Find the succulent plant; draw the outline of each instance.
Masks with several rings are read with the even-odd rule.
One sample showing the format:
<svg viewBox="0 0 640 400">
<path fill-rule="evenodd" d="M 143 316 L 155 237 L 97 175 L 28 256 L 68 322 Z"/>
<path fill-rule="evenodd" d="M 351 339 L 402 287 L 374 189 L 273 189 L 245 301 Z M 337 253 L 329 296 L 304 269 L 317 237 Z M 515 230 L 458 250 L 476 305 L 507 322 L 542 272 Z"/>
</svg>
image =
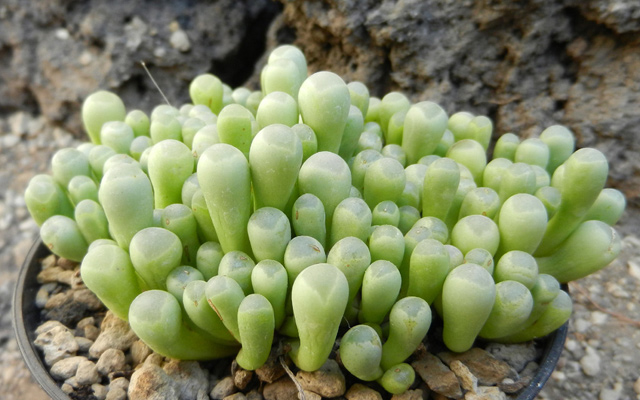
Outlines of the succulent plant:
<svg viewBox="0 0 640 400">
<path fill-rule="evenodd" d="M 28 209 L 41 230 L 42 241 L 56 254 L 79 262 L 85 284 L 120 318 L 127 319 L 138 336 L 159 354 L 184 359 L 204 359 L 235 356 L 240 367 L 251 370 L 261 367 L 278 343 L 287 343 L 288 356 L 300 370 L 315 371 L 331 356 L 338 341 L 341 364 L 358 379 L 377 382 L 390 393 L 401 393 L 412 385 L 416 373 L 406 361 L 426 338 L 434 309 L 443 319 L 443 342 L 455 353 L 470 349 L 477 337 L 505 342 L 526 341 L 546 335 L 568 321 L 572 300 L 559 284 L 590 274 L 608 265 L 620 253 L 620 238 L 613 227 L 626 207 L 622 192 L 604 187 L 608 171 L 607 159 L 593 147 L 576 150 L 574 136 L 565 126 L 550 126 L 537 137 L 521 140 L 511 132 L 498 137 L 491 160 L 487 155 L 494 126 L 488 118 L 462 111 L 449 116 L 436 102 L 414 102 L 397 91 L 378 99 L 360 82 L 347 83 L 327 70 L 308 76 L 305 57 L 295 46 L 283 46 L 273 51 L 261 75 L 262 91 L 228 87 L 211 73 L 197 76 L 188 88 L 192 103 L 177 108 L 163 103 L 148 113 L 134 109 L 128 111 L 116 94 L 99 90 L 85 100 L 81 114 L 91 143 L 59 151 L 52 159 L 52 174 L 33 177 L 24 195 Z"/>
</svg>

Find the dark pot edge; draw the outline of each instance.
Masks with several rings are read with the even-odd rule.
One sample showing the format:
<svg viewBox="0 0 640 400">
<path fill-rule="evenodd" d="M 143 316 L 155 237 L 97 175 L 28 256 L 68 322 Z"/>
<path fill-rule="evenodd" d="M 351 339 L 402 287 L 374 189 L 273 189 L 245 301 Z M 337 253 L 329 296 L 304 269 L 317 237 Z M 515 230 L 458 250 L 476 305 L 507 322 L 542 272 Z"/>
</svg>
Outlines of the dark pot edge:
<svg viewBox="0 0 640 400">
<path fill-rule="evenodd" d="M 19 348 L 25 362 L 33 377 L 45 392 L 54 400 L 70 400 L 69 396 L 64 393 L 53 379 L 44 365 L 40 356 L 33 342 L 35 338 L 35 332 L 27 332 L 28 318 L 34 322 L 39 319 L 40 310 L 35 305 L 35 300 L 38 284 L 36 278 L 38 274 L 29 273 L 35 261 L 51 253 L 38 238 L 31 247 L 20 270 L 13 297 L 12 314 L 12 319 Z"/>
<path fill-rule="evenodd" d="M 25 312 L 30 312 L 33 320 L 38 320 L 40 311 L 35 305 L 36 289 L 24 290 L 30 287 L 37 287 L 36 274 L 29 274 L 34 261 L 51 253 L 38 238 L 30 249 L 20 270 L 13 297 L 12 312 L 12 320 L 19 348 L 25 362 L 33 377 L 46 393 L 54 400 L 70 400 L 69 396 L 64 393 L 50 375 L 33 343 L 35 336 L 35 332 L 27 333 L 26 326 Z M 542 357 L 542 361 L 536 374 L 530 383 L 515 400 L 534 400 L 550 377 L 555 368 L 563 350 L 568 331 L 568 321 L 548 337 L 546 343 Z M 563 290 L 568 290 L 567 286 L 563 284 Z"/>
</svg>

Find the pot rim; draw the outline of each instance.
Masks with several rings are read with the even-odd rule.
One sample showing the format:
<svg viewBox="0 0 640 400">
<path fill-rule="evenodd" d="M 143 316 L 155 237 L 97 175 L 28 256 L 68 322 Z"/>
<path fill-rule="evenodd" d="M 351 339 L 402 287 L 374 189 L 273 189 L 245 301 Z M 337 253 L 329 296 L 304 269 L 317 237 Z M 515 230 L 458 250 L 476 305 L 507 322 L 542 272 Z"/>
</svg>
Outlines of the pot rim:
<svg viewBox="0 0 640 400">
<path fill-rule="evenodd" d="M 34 344 L 35 336 L 35 327 L 40 320 L 40 311 L 35 305 L 35 299 L 39 284 L 37 282 L 37 274 L 29 273 L 36 260 L 45 257 L 51 253 L 40 239 L 36 239 L 29 251 L 20 269 L 18 278 L 15 288 L 12 307 L 12 320 L 19 348 L 25 362 L 34 379 L 53 400 L 70 400 L 69 396 L 63 392 L 56 382 L 51 376 Z M 540 364 L 538 370 L 529 384 L 518 396 L 515 400 L 534 400 L 553 372 L 562 353 L 568 332 L 568 322 L 546 337 Z M 28 321 L 32 322 L 33 332 L 28 332 L 26 328 Z M 562 284 L 563 290 L 568 290 L 567 285 Z"/>
<path fill-rule="evenodd" d="M 35 305 L 35 300 L 38 284 L 36 278 L 37 274 L 27 274 L 35 261 L 48 255 L 50 251 L 38 238 L 30 249 L 20 270 L 14 292 L 12 308 L 12 320 L 19 349 L 27 366 L 33 377 L 45 392 L 54 400 L 70 400 L 69 396 L 62 391 L 45 366 L 34 344 L 35 336 L 35 328 L 32 333 L 26 330 L 28 320 L 35 322 L 40 320 L 40 311 Z"/>
</svg>

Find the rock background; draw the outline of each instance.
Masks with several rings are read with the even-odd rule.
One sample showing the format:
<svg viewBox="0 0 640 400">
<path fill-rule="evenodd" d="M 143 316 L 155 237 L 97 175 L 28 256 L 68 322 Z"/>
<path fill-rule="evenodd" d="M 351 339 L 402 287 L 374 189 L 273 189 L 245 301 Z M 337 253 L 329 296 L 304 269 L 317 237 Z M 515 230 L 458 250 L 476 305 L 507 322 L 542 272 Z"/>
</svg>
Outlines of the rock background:
<svg viewBox="0 0 640 400">
<path fill-rule="evenodd" d="M 558 123 L 567 125 L 577 134 L 579 146 L 597 146 L 612 160 L 611 185 L 624 191 L 631 203 L 640 204 L 640 141 L 635 139 L 640 117 L 640 2 L 634 0 L 436 0 L 376 1 L 372 0 L 283 2 L 224 0 L 201 4 L 194 0 L 155 2 L 153 8 L 140 1 L 116 0 L 110 2 L 59 0 L 47 2 L 23 2 L 8 0 L 0 8 L 0 114 L 22 109 L 43 114 L 48 122 L 80 135 L 82 130 L 78 112 L 83 98 L 100 87 L 118 92 L 129 106 L 146 110 L 163 101 L 139 63 L 143 60 L 168 98 L 177 104 L 187 101 L 188 81 L 201 72 L 212 71 L 234 88 L 244 83 L 255 88 L 262 55 L 276 44 L 293 42 L 306 53 L 311 72 L 327 68 L 350 80 L 363 80 L 377 97 L 398 89 L 415 101 L 429 99 L 441 103 L 449 112 L 465 110 L 490 116 L 495 122 L 496 135 L 511 131 L 524 136 L 537 135 L 547 126 Z"/>
<path fill-rule="evenodd" d="M 566 124 L 577 134 L 579 146 L 595 146 L 607 154 L 611 167 L 609 185 L 623 190 L 630 205 L 621 227 L 633 251 L 612 270 L 581 283 L 607 306 L 638 320 L 638 310 L 630 306 L 637 297 L 640 275 L 635 268 L 640 264 L 638 229 L 640 198 L 640 142 L 637 131 L 640 121 L 640 3 L 636 0 L 410 0 L 284 1 L 259 0 L 202 2 L 195 0 L 145 2 L 138 0 L 25 2 L 5 0 L 0 3 L 0 306 L 0 390 L 13 398 L 38 398 L 14 344 L 8 311 L 17 269 L 38 232 L 29 220 L 22 195 L 30 176 L 47 170 L 52 152 L 84 137 L 79 117 L 80 102 L 99 87 L 117 92 L 129 107 L 148 111 L 163 100 L 140 65 L 143 60 L 168 98 L 176 105 L 188 100 L 187 89 L 190 79 L 201 72 L 214 72 L 233 88 L 242 84 L 255 89 L 264 55 L 277 44 L 294 43 L 306 53 L 311 72 L 327 68 L 350 80 L 366 82 L 374 95 L 381 96 L 392 90 L 402 91 L 415 101 L 426 99 L 437 101 L 450 112 L 464 110 L 489 116 L 495 122 L 495 135 L 511 131 L 524 136 L 536 135 L 551 124 Z M 564 360 L 543 393 L 545 398 L 615 399 L 631 398 L 640 392 L 638 345 L 637 325 L 612 318 L 604 323 L 585 297 L 572 320 L 573 335 Z M 616 282 L 632 296 L 616 298 L 617 289 L 604 283 Z M 617 343 L 615 337 L 628 338 L 630 343 Z"/>
</svg>

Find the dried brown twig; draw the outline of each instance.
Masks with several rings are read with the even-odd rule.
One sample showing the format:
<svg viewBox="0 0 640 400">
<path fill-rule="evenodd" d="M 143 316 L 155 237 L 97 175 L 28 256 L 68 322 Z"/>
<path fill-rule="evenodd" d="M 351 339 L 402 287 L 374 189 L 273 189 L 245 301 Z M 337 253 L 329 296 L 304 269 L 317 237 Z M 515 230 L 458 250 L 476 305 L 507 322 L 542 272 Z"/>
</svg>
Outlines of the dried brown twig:
<svg viewBox="0 0 640 400">
<path fill-rule="evenodd" d="M 569 282 L 569 288 L 577 290 L 581 294 L 597 309 L 616 318 L 625 323 L 635 326 L 640 327 L 640 321 L 630 318 L 625 315 L 608 309 L 595 302 L 590 296 L 587 290 L 579 284 L 575 282 Z"/>
<path fill-rule="evenodd" d="M 306 396 L 304 392 L 304 390 L 301 385 L 298 381 L 295 376 L 289 368 L 286 363 L 283 356 L 280 356 L 279 359 L 280 363 L 288 375 L 294 383 L 298 391 L 298 396 L 299 400 L 306 400 Z"/>
</svg>

